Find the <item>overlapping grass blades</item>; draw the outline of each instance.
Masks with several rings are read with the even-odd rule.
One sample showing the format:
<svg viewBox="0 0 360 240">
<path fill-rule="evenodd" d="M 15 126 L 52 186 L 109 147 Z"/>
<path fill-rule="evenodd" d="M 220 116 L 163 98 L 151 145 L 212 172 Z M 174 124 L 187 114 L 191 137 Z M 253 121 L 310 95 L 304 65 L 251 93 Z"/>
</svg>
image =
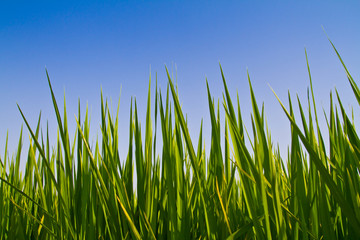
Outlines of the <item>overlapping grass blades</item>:
<svg viewBox="0 0 360 240">
<path fill-rule="evenodd" d="M 252 107 L 251 129 L 252 138 L 248 137 L 243 121 L 238 97 L 235 105 L 230 96 L 223 71 L 220 67 L 224 89 L 222 106 L 225 113 L 225 121 L 222 129 L 220 119 L 220 104 L 215 102 L 206 81 L 211 133 L 210 149 L 207 156 L 204 145 L 202 122 L 197 147 L 191 138 L 178 94 L 167 69 L 168 85 L 164 99 L 156 82 L 154 105 L 151 100 L 151 77 L 149 81 L 144 140 L 143 144 L 136 100 L 131 100 L 130 111 L 128 152 L 126 159 L 120 159 L 118 125 L 118 107 L 116 115 L 112 118 L 107 101 L 101 96 L 101 140 L 91 146 L 89 141 L 90 121 L 87 109 L 83 122 L 80 113 L 80 103 L 76 119 L 77 128 L 71 145 L 68 129 L 65 100 L 62 117 L 47 73 L 49 87 L 58 125 L 58 132 L 55 146 L 51 149 L 48 128 L 45 133 L 41 129 L 41 114 L 34 132 L 20 109 L 20 113 L 30 134 L 30 146 L 27 153 L 27 161 L 24 176 L 20 171 L 20 157 L 22 153 L 22 130 L 20 136 L 17 151 L 13 157 L 8 156 L 6 140 L 4 157 L 0 159 L 0 239 L 204 239 L 355 239 L 360 237 L 360 141 L 353 122 L 346 112 L 337 93 L 338 108 L 333 102 L 333 97 L 330 93 L 330 114 L 325 116 L 328 125 L 329 141 L 329 153 L 325 149 L 325 143 L 319 125 L 310 70 L 308 63 L 310 83 L 306 113 L 302 103 L 297 99 L 301 121 L 295 121 L 293 104 L 289 94 L 289 110 L 279 101 L 290 123 L 291 137 L 287 159 L 283 159 L 273 143 L 266 123 L 264 106 L 259 107 L 248 75 Z M 345 69 L 349 82 L 360 104 L 360 92 L 337 51 L 332 45 Z M 162 151 L 156 154 L 157 135 L 157 124 L 161 125 Z M 154 106 L 154 121 L 152 121 L 152 106 Z"/>
</svg>

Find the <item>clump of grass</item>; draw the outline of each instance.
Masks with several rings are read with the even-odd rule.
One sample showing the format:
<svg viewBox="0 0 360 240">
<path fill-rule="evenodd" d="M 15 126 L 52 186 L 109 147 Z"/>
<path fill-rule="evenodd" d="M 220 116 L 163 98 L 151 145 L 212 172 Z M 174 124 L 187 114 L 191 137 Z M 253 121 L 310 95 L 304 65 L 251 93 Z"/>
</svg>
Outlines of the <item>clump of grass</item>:
<svg viewBox="0 0 360 240">
<path fill-rule="evenodd" d="M 127 158 L 120 161 L 118 145 L 118 116 L 112 117 L 107 103 L 101 96 L 101 139 L 92 149 L 89 144 L 89 115 L 80 116 L 80 108 L 76 118 L 77 128 L 71 145 L 67 124 L 66 103 L 61 114 L 47 74 L 50 91 L 58 125 L 58 137 L 54 148 L 50 147 L 49 135 L 40 135 L 40 116 L 36 128 L 31 128 L 19 106 L 19 109 L 31 137 L 24 176 L 19 172 L 22 137 L 21 132 L 15 160 L 5 154 L 0 161 L 0 239 L 237 239 L 352 239 L 360 237 L 360 181 L 359 172 L 360 162 L 359 137 L 336 92 L 338 107 L 334 105 L 332 95 L 330 99 L 330 114 L 327 118 L 329 138 L 329 153 L 325 149 L 325 143 L 318 123 L 310 72 L 309 72 L 312 102 L 308 96 L 309 111 L 305 114 L 301 101 L 297 101 L 301 116 L 301 123 L 295 121 L 292 100 L 288 98 L 289 110 L 279 101 L 290 122 L 291 130 L 291 142 L 286 166 L 278 150 L 273 148 L 270 135 L 266 128 L 264 109 L 259 108 L 249 79 L 252 107 L 252 130 L 253 138 L 250 149 L 245 143 L 246 135 L 239 103 L 233 103 L 228 91 L 224 75 L 220 66 L 224 88 L 223 107 L 225 111 L 224 133 L 225 143 L 221 143 L 219 106 L 216 107 L 207 84 L 209 110 L 211 122 L 211 142 L 209 156 L 205 155 L 201 126 L 197 146 L 191 137 L 171 77 L 167 71 L 169 83 L 165 99 L 156 86 L 154 106 L 151 102 L 150 83 L 148 95 L 144 144 L 139 124 L 136 101 L 130 105 L 129 145 Z M 345 70 L 350 84 L 360 105 L 360 91 L 334 47 Z M 155 147 L 157 135 L 162 134 L 162 152 L 156 156 Z M 152 105 L 155 111 L 154 128 L 151 117 Z M 161 133 L 156 132 L 156 124 L 161 125 Z M 311 113 L 311 106 L 315 111 L 315 117 Z M 135 176 L 137 185 L 133 186 Z"/>
</svg>

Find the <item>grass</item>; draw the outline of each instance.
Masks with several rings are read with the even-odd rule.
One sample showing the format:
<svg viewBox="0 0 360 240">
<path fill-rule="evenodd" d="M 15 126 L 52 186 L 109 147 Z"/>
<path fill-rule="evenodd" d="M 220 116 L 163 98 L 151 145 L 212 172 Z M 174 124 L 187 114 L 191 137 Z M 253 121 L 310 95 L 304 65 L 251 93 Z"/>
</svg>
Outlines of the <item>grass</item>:
<svg viewBox="0 0 360 240">
<path fill-rule="evenodd" d="M 211 143 L 208 157 L 205 153 L 201 125 L 197 142 L 190 138 L 187 124 L 179 102 L 179 97 L 168 72 L 169 85 L 164 97 L 156 85 L 155 102 L 152 106 L 149 82 L 145 130 L 145 143 L 141 142 L 142 134 L 135 101 L 130 105 L 129 148 L 126 159 L 120 160 L 118 145 L 118 114 L 112 117 L 107 103 L 101 96 L 101 140 L 93 146 L 89 146 L 89 115 L 80 116 L 80 107 L 76 118 L 77 128 L 71 145 L 67 124 L 66 103 L 61 116 L 48 74 L 48 81 L 58 125 L 58 134 L 55 146 L 50 146 L 49 131 L 41 132 L 40 115 L 37 127 L 31 128 L 19 106 L 19 110 L 31 136 L 24 176 L 19 170 L 22 151 L 22 130 L 15 158 L 7 156 L 7 142 L 4 156 L 0 158 L 0 239 L 355 239 L 360 237 L 360 141 L 353 122 L 344 109 L 339 96 L 336 91 L 337 105 L 333 103 L 333 98 L 330 94 L 330 115 L 326 116 L 329 148 L 328 153 L 319 126 L 309 65 L 308 65 L 311 92 L 305 105 L 297 99 L 301 117 L 301 122 L 295 122 L 292 99 L 288 97 L 288 108 L 279 100 L 291 127 L 291 139 L 287 159 L 282 159 L 278 149 L 274 148 L 265 120 L 264 107 L 259 108 L 249 79 L 252 107 L 252 140 L 248 148 L 247 131 L 243 123 L 239 102 L 233 102 L 229 94 L 224 75 L 220 66 L 224 86 L 223 105 L 225 112 L 225 123 L 220 122 L 219 105 L 215 104 L 207 84 L 209 110 L 211 122 Z M 346 71 L 347 77 L 356 98 L 360 105 L 360 91 L 334 46 L 332 45 Z M 162 135 L 162 151 L 159 155 L 155 152 L 158 133 Z M 161 127 L 161 134 L 155 130 L 158 123 Z M 222 123 L 224 127 L 224 134 L 219 130 Z M 150 118 L 154 106 L 155 118 Z M 225 143 L 220 141 L 225 135 Z"/>
</svg>

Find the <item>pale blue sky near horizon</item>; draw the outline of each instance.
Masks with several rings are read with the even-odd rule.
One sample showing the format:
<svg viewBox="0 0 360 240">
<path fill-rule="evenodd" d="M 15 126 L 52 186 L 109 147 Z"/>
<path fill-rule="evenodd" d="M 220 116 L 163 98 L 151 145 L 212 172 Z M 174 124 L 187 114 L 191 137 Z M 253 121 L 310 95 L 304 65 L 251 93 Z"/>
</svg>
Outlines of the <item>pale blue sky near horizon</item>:
<svg viewBox="0 0 360 240">
<path fill-rule="evenodd" d="M 207 77 L 212 95 L 222 103 L 222 93 L 223 89 L 219 67 L 220 61 L 234 101 L 238 90 L 245 126 L 251 131 L 250 117 L 251 105 L 246 72 L 249 71 L 258 104 L 265 102 L 265 113 L 274 144 L 279 143 L 285 155 L 286 146 L 290 143 L 290 125 L 271 90 L 269 84 L 287 105 L 287 94 L 289 89 L 294 102 L 297 93 L 302 101 L 306 101 L 306 93 L 309 83 L 304 50 L 307 49 L 320 121 L 326 131 L 326 124 L 321 108 L 328 112 L 330 91 L 336 87 L 347 110 L 353 105 L 355 112 L 355 119 L 359 119 L 359 108 L 348 83 L 344 71 L 323 30 L 322 26 L 339 51 L 356 82 L 360 81 L 360 1 L 132 1 L 63 1 L 59 2 L 35 1 L 1 1 L 0 9 L 0 156 L 4 155 L 6 132 L 9 131 L 9 154 L 13 154 L 17 144 L 21 126 L 23 121 L 16 105 L 18 103 L 34 129 L 39 112 L 42 111 L 42 126 L 44 131 L 48 120 L 52 137 L 56 136 L 56 120 L 46 79 L 45 66 L 49 73 L 58 103 L 62 104 L 65 91 L 70 129 L 70 134 L 74 134 L 78 98 L 83 111 L 88 103 L 92 120 L 91 127 L 94 142 L 96 136 L 102 134 L 99 130 L 100 118 L 100 88 L 105 97 L 112 98 L 114 113 L 121 89 L 120 106 L 120 149 L 122 158 L 127 154 L 130 98 L 136 96 L 141 123 L 145 126 L 146 99 L 150 70 L 152 77 L 152 102 L 154 103 L 155 74 L 158 74 L 158 85 L 165 94 L 167 81 L 164 65 L 176 72 L 180 98 L 184 111 L 187 115 L 191 136 L 196 144 L 201 120 L 204 119 L 205 141 L 210 143 L 210 128 L 205 79 Z M 24 124 L 24 142 L 28 142 L 28 132 Z"/>
</svg>

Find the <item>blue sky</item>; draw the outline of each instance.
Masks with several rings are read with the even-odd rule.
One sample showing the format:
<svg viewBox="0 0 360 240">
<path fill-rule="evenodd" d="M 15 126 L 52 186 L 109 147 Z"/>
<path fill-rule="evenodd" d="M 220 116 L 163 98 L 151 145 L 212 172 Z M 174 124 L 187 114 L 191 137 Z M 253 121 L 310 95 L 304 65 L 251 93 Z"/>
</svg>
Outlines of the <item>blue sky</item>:
<svg viewBox="0 0 360 240">
<path fill-rule="evenodd" d="M 342 56 L 356 82 L 360 76 L 360 1 L 174 1 L 76 1 L 60 1 L 56 3 L 47 1 L 1 1 L 0 9 L 0 155 L 4 154 L 6 132 L 9 131 L 9 154 L 14 151 L 23 122 L 16 106 L 17 102 L 34 128 L 41 109 L 43 128 L 49 120 L 50 134 L 56 135 L 55 116 L 46 79 L 45 66 L 49 72 L 58 102 L 62 102 L 65 90 L 71 133 L 75 128 L 74 115 L 77 111 L 77 102 L 80 97 L 83 110 L 88 102 L 92 120 L 93 140 L 99 132 L 100 100 L 101 87 L 105 96 L 113 100 L 114 112 L 121 90 L 120 121 L 120 143 L 123 157 L 127 147 L 130 98 L 136 96 L 141 120 L 144 126 L 147 89 L 151 65 L 154 92 L 155 73 L 158 72 L 158 84 L 164 93 L 166 86 L 165 65 L 177 73 L 179 92 L 184 111 L 187 115 L 192 138 L 197 139 L 201 119 L 204 117 L 205 141 L 209 142 L 210 132 L 205 77 L 207 77 L 213 97 L 222 99 L 222 85 L 219 67 L 221 63 L 234 100 L 238 91 L 246 127 L 250 129 L 251 104 L 246 74 L 248 69 L 258 102 L 265 102 L 265 112 L 274 142 L 279 142 L 283 150 L 290 141 L 289 124 L 268 84 L 273 88 L 282 100 L 286 101 L 288 89 L 294 98 L 297 93 L 304 102 L 309 84 L 304 49 L 307 49 L 318 107 L 328 111 L 330 90 L 337 88 L 347 109 L 354 106 L 358 118 L 358 107 L 343 70 L 322 29 L 322 25 Z M 24 141 L 28 143 L 28 131 L 24 128 Z M 320 122 L 325 126 L 325 121 L 321 114 Z"/>
</svg>

